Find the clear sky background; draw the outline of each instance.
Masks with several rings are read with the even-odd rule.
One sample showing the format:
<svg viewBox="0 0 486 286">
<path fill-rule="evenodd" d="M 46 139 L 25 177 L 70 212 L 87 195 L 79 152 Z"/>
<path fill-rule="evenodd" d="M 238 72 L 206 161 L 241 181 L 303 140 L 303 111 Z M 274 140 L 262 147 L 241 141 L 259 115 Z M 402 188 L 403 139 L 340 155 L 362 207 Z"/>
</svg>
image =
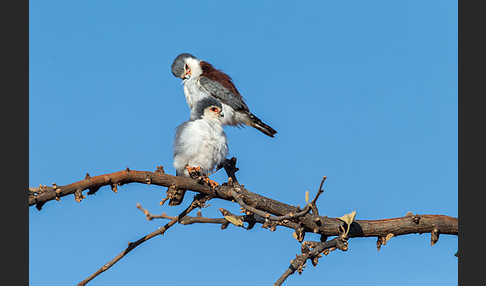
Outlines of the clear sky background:
<svg viewBox="0 0 486 286">
<path fill-rule="evenodd" d="M 319 205 L 321 214 L 335 217 L 357 210 L 357 220 L 399 217 L 406 213 L 458 215 L 457 140 L 457 1 L 137 1 L 91 1 L 30 1 L 30 185 L 49 184 L 65 185 L 83 179 L 87 171 L 92 176 L 124 169 L 153 170 L 160 164 L 172 175 L 172 142 L 176 126 L 189 118 L 181 82 L 170 73 L 171 62 L 180 52 L 189 52 L 229 74 L 254 113 L 278 131 L 276 138 L 270 138 L 251 128 L 226 128 L 231 156 L 238 157 L 238 179 L 250 190 L 290 204 L 304 204 L 306 189 L 313 197 L 323 174 L 328 177 Z M 217 225 L 176 225 L 165 234 L 142 245 L 88 285 L 270 285 L 283 273 L 300 249 L 290 230 L 281 228 L 274 232 L 257 227 L 250 231 L 231 226 L 223 232 Z M 154 214 L 165 212 L 175 216 L 183 207 L 158 206 L 167 188 L 134 184 L 121 186 L 117 195 L 107 188 L 77 204 L 72 196 L 46 204 L 40 212 L 33 207 L 29 209 L 30 250 L 29 261 L 30 286 L 75 285 L 110 260 L 133 241 L 161 226 L 165 221 L 148 221 L 136 207 L 137 201 Z M 378 253 L 375 238 L 350 239 L 348 252 L 335 252 L 321 259 L 317 268 L 308 263 L 303 275 L 292 275 L 285 285 L 457 285 L 457 236 L 442 235 L 436 245 L 430 247 L 430 234 L 415 234 L 391 239 Z M 214 200 L 203 216 L 221 217 L 216 208 L 223 207 L 238 213 L 236 204 Z M 223 172 L 213 177 L 220 182 L 227 180 Z M 191 201 L 191 195 L 186 195 L 185 206 Z M 318 240 L 318 236 L 306 235 L 307 239 Z"/>
</svg>

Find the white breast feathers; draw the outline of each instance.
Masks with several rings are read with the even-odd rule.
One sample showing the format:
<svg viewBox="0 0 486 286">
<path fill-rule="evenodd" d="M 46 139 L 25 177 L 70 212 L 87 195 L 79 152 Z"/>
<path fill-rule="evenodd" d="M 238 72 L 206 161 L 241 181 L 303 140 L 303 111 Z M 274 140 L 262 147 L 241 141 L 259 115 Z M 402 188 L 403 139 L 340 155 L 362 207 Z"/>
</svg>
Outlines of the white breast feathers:
<svg viewBox="0 0 486 286">
<path fill-rule="evenodd" d="M 186 100 L 187 103 L 191 110 L 192 111 L 196 105 L 197 102 L 206 97 L 212 96 L 211 95 L 201 88 L 199 84 L 198 83 L 196 78 L 191 78 L 184 81 L 184 92 Z M 191 111 L 191 120 L 195 119 Z"/>
<path fill-rule="evenodd" d="M 186 166 L 195 167 L 200 166 L 202 174 L 207 175 L 214 170 L 214 168 L 224 160 L 228 152 L 227 139 L 220 122 L 202 119 L 189 121 L 182 124 L 177 128 L 176 137 L 174 143 L 174 166 L 178 174 L 188 176 L 190 176 L 185 168 Z"/>
</svg>

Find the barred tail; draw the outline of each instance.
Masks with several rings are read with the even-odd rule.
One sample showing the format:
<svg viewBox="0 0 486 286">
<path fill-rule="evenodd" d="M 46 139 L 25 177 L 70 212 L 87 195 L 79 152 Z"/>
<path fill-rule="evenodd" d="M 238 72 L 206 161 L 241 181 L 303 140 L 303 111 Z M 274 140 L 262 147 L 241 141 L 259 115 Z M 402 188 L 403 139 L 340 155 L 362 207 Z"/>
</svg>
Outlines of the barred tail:
<svg viewBox="0 0 486 286">
<path fill-rule="evenodd" d="M 250 118 L 250 123 L 249 125 L 257 129 L 266 135 L 272 137 L 278 132 L 263 122 L 257 117 L 253 114 L 249 112 L 248 111 L 249 120 Z"/>
</svg>

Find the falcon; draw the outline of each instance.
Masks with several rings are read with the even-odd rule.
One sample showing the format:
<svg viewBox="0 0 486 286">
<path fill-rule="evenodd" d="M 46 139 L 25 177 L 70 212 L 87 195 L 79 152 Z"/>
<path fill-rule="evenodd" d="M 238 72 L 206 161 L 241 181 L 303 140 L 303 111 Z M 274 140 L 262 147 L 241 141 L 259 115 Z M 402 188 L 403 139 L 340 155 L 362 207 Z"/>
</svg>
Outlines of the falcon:
<svg viewBox="0 0 486 286">
<path fill-rule="evenodd" d="M 183 81 L 185 98 L 191 110 L 191 119 L 196 117 L 195 107 L 196 103 L 204 98 L 211 97 L 218 99 L 222 103 L 224 116 L 223 121 L 223 125 L 228 125 L 241 127 L 245 125 L 253 127 L 273 138 L 277 131 L 263 122 L 256 116 L 251 113 L 243 98 L 232 81 L 231 77 L 219 70 L 214 68 L 210 63 L 201 60 L 188 53 L 182 53 L 175 58 L 172 64 L 171 69 L 174 76 L 182 79 Z"/>
<path fill-rule="evenodd" d="M 223 119 L 225 115 L 222 111 L 222 104 L 217 100 L 211 97 L 207 97 L 198 101 L 194 107 L 192 118 L 177 127 L 174 143 L 173 163 L 177 176 L 193 177 L 194 174 L 201 175 L 207 183 L 213 187 L 219 184 L 211 180 L 208 177 L 216 167 L 220 166 L 225 159 L 228 152 L 227 139 L 222 126 Z M 178 189 L 169 202 L 169 205 L 179 205 L 182 201 L 186 190 Z"/>
</svg>

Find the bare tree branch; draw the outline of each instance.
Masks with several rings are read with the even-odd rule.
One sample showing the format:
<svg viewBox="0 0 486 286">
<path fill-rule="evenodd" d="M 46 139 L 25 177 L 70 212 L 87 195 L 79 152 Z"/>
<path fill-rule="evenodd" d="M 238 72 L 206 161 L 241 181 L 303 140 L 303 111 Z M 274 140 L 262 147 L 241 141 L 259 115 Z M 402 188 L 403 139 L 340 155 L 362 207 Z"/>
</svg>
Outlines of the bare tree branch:
<svg viewBox="0 0 486 286">
<path fill-rule="evenodd" d="M 201 180 L 165 174 L 162 167 L 158 166 L 155 172 L 139 171 L 127 169 L 122 171 L 90 177 L 87 173 L 85 179 L 63 186 L 54 185 L 35 188 L 29 188 L 29 206 L 35 206 L 39 211 L 45 203 L 54 200 L 59 201 L 62 197 L 73 195 L 76 201 L 80 202 L 85 198 L 83 191 L 88 190 L 87 195 L 95 194 L 102 186 L 110 186 L 114 192 L 118 192 L 118 186 L 130 183 L 150 184 L 167 187 L 171 189 L 178 188 L 196 192 L 195 199 L 187 209 L 176 217 L 167 216 L 164 212 L 160 215 L 153 215 L 138 204 L 137 208 L 143 212 L 148 220 L 159 219 L 171 220 L 163 227 L 129 244 L 127 248 L 93 274 L 77 285 L 82 286 L 112 266 L 137 246 L 150 239 L 165 232 L 169 228 L 178 222 L 184 225 L 199 223 L 207 223 L 220 224 L 223 230 L 230 224 L 250 229 L 257 223 L 273 231 L 279 226 L 294 230 L 293 236 L 302 244 L 302 255 L 297 255 L 283 275 L 278 279 L 275 285 L 280 285 L 292 274 L 296 271 L 301 272 L 308 258 L 315 265 L 322 252 L 325 254 L 330 250 L 336 249 L 347 250 L 347 239 L 355 237 L 377 237 L 377 248 L 386 243 L 391 237 L 415 233 L 431 233 L 431 246 L 437 242 L 440 234 L 458 235 L 458 218 L 442 215 L 421 215 L 408 213 L 403 217 L 373 220 L 357 220 L 345 222 L 340 218 L 332 218 L 320 215 L 316 203 L 323 191 L 322 187 L 326 177 L 322 179 L 315 198 L 310 202 L 306 193 L 306 205 L 303 209 L 251 192 L 238 183 L 236 176 L 236 157 L 224 162 L 219 168 L 224 168 L 228 175 L 228 182 L 213 188 Z M 205 202 L 214 198 L 236 202 L 241 208 L 245 215 L 235 215 L 225 209 L 219 209 L 224 218 L 207 218 L 200 216 L 195 217 L 185 216 L 194 208 L 204 206 Z M 321 242 L 302 241 L 308 232 L 321 234 Z M 326 241 L 329 236 L 338 236 L 330 241 Z M 349 229 L 343 238 L 343 229 Z M 244 226 L 245 221 L 248 225 Z"/>
<path fill-rule="evenodd" d="M 191 178 L 172 176 L 159 171 L 155 172 L 128 170 L 92 177 L 88 177 L 83 180 L 64 186 L 42 187 L 29 190 L 29 206 L 35 205 L 39 209 L 47 202 L 69 195 L 73 195 L 76 191 L 81 192 L 88 189 L 93 193 L 104 186 L 118 186 L 130 183 L 150 184 L 167 187 L 174 186 L 207 195 L 213 195 L 217 198 L 229 201 L 234 200 L 235 185 L 224 184 L 219 186 L 214 190 L 198 181 Z M 417 215 L 377 220 L 356 220 L 351 226 L 349 237 L 385 236 L 389 233 L 394 233 L 395 236 L 416 233 L 430 233 L 435 229 L 441 234 L 458 235 L 458 223 L 457 218 L 443 215 Z M 282 216 L 300 212 L 299 208 L 251 192 L 245 189 L 243 185 L 237 185 L 238 193 L 245 204 L 262 211 L 278 216 Z M 314 215 L 307 214 L 300 219 L 306 232 L 320 233 L 327 236 L 334 236 L 339 235 L 338 230 L 339 226 L 343 224 L 342 220 L 319 215 L 320 225 L 313 220 Z"/>
</svg>

